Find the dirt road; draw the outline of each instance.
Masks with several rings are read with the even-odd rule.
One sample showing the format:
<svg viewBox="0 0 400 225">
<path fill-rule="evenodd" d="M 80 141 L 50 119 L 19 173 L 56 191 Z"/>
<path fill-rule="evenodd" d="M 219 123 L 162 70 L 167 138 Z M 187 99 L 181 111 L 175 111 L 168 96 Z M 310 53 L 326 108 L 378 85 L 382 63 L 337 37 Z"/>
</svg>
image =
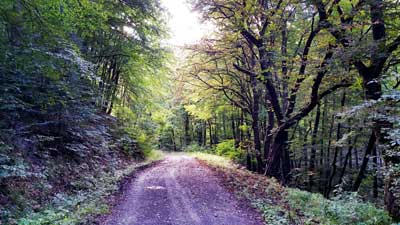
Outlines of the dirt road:
<svg viewBox="0 0 400 225">
<path fill-rule="evenodd" d="M 112 211 L 103 224 L 108 225 L 259 225 L 263 224 L 258 213 L 248 206 L 235 198 L 233 194 L 226 190 L 208 168 L 199 164 L 197 160 L 191 157 L 183 155 L 168 155 L 164 161 L 157 165 L 140 172 L 137 177 L 129 186 L 127 191 L 119 203 Z"/>
</svg>

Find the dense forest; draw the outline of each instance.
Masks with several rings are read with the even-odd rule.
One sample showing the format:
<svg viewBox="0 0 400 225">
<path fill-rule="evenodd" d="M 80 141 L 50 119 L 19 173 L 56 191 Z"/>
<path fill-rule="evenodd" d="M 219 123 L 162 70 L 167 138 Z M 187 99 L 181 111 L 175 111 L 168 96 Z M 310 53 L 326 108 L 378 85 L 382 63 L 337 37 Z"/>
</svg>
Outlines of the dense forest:
<svg viewBox="0 0 400 225">
<path fill-rule="evenodd" d="M 178 47 L 166 44 L 168 12 L 158 0 L 1 0 L 0 8 L 0 224 L 91 224 L 94 219 L 87 216 L 103 214 L 104 197 L 118 189 L 118 179 L 132 172 L 130 165 L 154 156 L 154 148 L 166 151 L 205 152 L 223 156 L 266 179 L 275 179 L 282 185 L 321 194 L 329 200 L 348 193 L 356 193 L 359 198 L 387 211 L 394 221 L 400 220 L 400 36 L 400 3 L 396 0 L 188 0 L 193 11 L 199 13 L 203 22 L 211 24 L 216 29 L 197 43 Z"/>
<path fill-rule="evenodd" d="M 7 224 L 21 223 L 34 224 L 38 223 L 15 219 L 40 210 L 51 202 L 67 202 L 71 205 L 79 205 L 91 193 L 100 189 L 105 191 L 111 188 L 105 185 L 104 179 L 115 178 L 115 170 L 129 163 L 128 158 L 144 158 L 150 151 L 150 142 L 156 130 L 150 116 L 158 101 L 156 87 L 161 86 L 163 79 L 164 63 L 169 54 L 161 45 L 161 41 L 166 34 L 163 12 L 158 1 L 144 1 L 34 0 L 5 0 L 0 2 L 0 163 L 0 220 Z M 43 224 L 56 224 L 51 220 L 61 216 L 50 210 L 42 221 Z M 102 210 L 93 208 L 99 203 L 93 200 L 92 205 L 81 210 Z M 67 219 L 64 224 L 72 224 Z M 78 221 L 83 218 L 73 218 Z M 58 203 L 53 207 L 59 207 Z"/>
</svg>

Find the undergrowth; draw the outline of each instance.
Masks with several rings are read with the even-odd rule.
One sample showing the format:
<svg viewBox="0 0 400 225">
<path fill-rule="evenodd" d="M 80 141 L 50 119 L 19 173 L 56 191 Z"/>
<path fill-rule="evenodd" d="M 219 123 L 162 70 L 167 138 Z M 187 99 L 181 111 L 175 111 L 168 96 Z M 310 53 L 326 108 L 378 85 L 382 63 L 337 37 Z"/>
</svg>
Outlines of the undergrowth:
<svg viewBox="0 0 400 225">
<path fill-rule="evenodd" d="M 270 225 L 289 224 L 313 224 L 336 225 L 348 225 L 352 224 L 363 225 L 388 225 L 392 223 L 391 218 L 385 210 L 376 207 L 371 203 L 365 202 L 358 198 L 357 193 L 348 193 L 337 196 L 331 199 L 326 199 L 320 194 L 312 193 L 293 188 L 287 188 L 282 186 L 273 178 L 268 178 L 262 175 L 253 173 L 243 169 L 238 165 L 233 164 L 229 159 L 223 157 L 205 153 L 200 153 L 196 152 L 191 154 L 209 166 L 221 177 L 227 187 L 235 192 L 236 194 L 249 200 L 253 206 L 259 210 L 262 214 L 266 224 Z"/>
<path fill-rule="evenodd" d="M 163 156 L 162 152 L 153 150 L 146 153 L 146 160 L 141 163 L 128 164 L 125 168 L 113 170 L 108 172 L 104 171 L 91 178 L 90 185 L 88 185 L 88 182 L 80 184 L 76 183 L 72 185 L 79 186 L 83 186 L 90 187 L 83 190 L 81 190 L 73 194 L 60 193 L 55 195 L 52 201 L 43 209 L 37 212 L 28 212 L 20 219 L 14 221 L 14 223 L 21 225 L 40 225 L 44 224 L 53 225 L 89 224 L 93 224 L 97 216 L 108 212 L 109 206 L 107 200 L 109 196 L 116 192 L 119 188 L 121 180 L 139 168 L 155 161 L 160 160 Z"/>
</svg>

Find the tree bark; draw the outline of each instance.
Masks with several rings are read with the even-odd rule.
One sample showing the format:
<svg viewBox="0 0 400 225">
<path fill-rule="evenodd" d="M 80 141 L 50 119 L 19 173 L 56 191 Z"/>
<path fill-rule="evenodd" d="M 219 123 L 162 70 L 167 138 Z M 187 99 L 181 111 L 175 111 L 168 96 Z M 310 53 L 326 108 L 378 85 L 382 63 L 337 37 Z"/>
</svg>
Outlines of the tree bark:
<svg viewBox="0 0 400 225">
<path fill-rule="evenodd" d="M 316 160 L 317 142 L 317 137 L 320 119 L 321 112 L 320 111 L 320 104 L 318 104 L 316 112 L 315 120 L 312 135 L 311 152 L 310 157 L 309 176 L 309 190 L 312 191 L 312 187 L 314 184 L 314 177 Z"/>
<path fill-rule="evenodd" d="M 232 133 L 232 137 L 234 140 L 235 149 L 236 148 L 240 147 L 239 146 L 240 141 L 239 136 L 239 134 L 238 136 L 236 131 L 235 120 L 234 115 L 232 112 L 231 117 L 231 125 Z"/>
<path fill-rule="evenodd" d="M 279 179 L 282 183 L 286 183 L 289 179 L 290 167 L 290 159 L 288 153 L 287 145 L 288 139 L 288 133 L 286 129 L 278 128 L 273 139 L 274 141 L 272 144 L 270 153 L 268 159 L 265 173 L 268 175 L 273 176 Z"/>
<path fill-rule="evenodd" d="M 358 191 L 359 188 L 363 179 L 364 179 L 366 170 L 368 164 L 369 158 L 375 146 L 376 139 L 375 132 L 372 132 L 372 134 L 370 136 L 368 143 L 363 160 L 357 177 L 353 185 L 352 190 L 353 191 Z"/>
<path fill-rule="evenodd" d="M 184 111 L 184 146 L 188 146 L 190 143 L 191 142 L 190 137 L 190 120 L 188 112 Z"/>
<path fill-rule="evenodd" d="M 374 172 L 373 179 L 373 198 L 377 198 L 378 196 L 378 160 L 377 149 L 376 147 L 372 149 L 373 163 Z"/>
<path fill-rule="evenodd" d="M 212 148 L 214 143 L 213 140 L 212 126 L 211 119 L 208 120 L 209 132 L 209 137 L 210 141 L 209 139 L 210 147 Z"/>
<path fill-rule="evenodd" d="M 268 126 L 267 124 L 264 140 L 264 159 L 267 159 L 271 145 L 272 137 L 272 130 L 274 127 L 275 119 L 273 110 L 269 102 L 269 97 L 267 92 L 265 95 L 265 101 L 267 102 L 267 106 L 268 122 Z"/>
<path fill-rule="evenodd" d="M 325 194 L 325 197 L 329 198 L 330 192 L 331 192 L 334 179 L 337 169 L 337 164 L 336 166 L 338 159 L 339 151 L 341 152 L 342 151 L 339 147 L 335 147 L 334 156 L 332 163 L 332 167 L 328 181 L 327 187 L 324 194 Z M 338 123 L 337 127 L 336 138 L 337 142 L 342 137 L 341 130 L 342 124 L 340 123 Z M 344 107 L 346 98 L 346 93 L 344 90 L 341 100 L 341 110 Z M 341 164 L 341 159 L 339 159 L 340 161 L 340 166 Z"/>
</svg>

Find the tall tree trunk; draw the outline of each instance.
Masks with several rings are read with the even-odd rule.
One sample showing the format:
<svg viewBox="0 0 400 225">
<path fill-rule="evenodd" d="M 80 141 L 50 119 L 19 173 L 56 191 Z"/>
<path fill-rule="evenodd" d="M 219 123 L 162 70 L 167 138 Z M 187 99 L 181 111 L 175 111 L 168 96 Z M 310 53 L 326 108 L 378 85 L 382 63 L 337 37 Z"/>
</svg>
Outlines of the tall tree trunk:
<svg viewBox="0 0 400 225">
<path fill-rule="evenodd" d="M 215 118 L 214 132 L 213 137 L 213 143 L 215 144 L 219 143 L 218 130 L 219 126 L 218 125 L 217 115 Z"/>
<path fill-rule="evenodd" d="M 353 191 L 358 191 L 359 187 L 360 187 L 361 183 L 365 176 L 365 174 L 370 156 L 372 152 L 375 147 L 376 137 L 374 132 L 372 132 L 372 134 L 370 136 L 363 160 L 357 177 L 353 185 L 352 190 Z"/>
<path fill-rule="evenodd" d="M 223 139 L 227 139 L 227 135 L 226 120 L 226 115 L 224 111 L 222 114 L 222 121 L 223 135 Z"/>
<path fill-rule="evenodd" d="M 285 112 L 287 111 L 289 95 L 288 92 L 289 91 L 288 84 L 289 79 L 288 74 L 287 59 L 288 55 L 287 52 L 288 34 L 287 25 L 287 21 L 285 20 L 286 21 L 282 21 L 281 36 L 282 36 L 281 41 L 281 51 L 282 59 L 281 63 L 282 63 L 281 69 L 282 75 L 282 93 L 281 97 L 282 103 L 282 111 Z"/>
<path fill-rule="evenodd" d="M 304 167 L 307 168 L 308 166 L 309 161 L 308 152 L 308 137 L 310 132 L 312 128 L 312 123 L 313 122 L 309 121 L 309 125 L 304 134 L 303 141 L 303 147 L 302 145 L 303 151 L 302 149 L 303 153 L 302 159 Z"/>
<path fill-rule="evenodd" d="M 359 168 L 359 161 L 358 150 L 356 147 L 353 152 L 354 152 L 354 156 L 353 156 L 355 160 L 355 167 L 358 168 Z"/>
<path fill-rule="evenodd" d="M 199 146 L 202 146 L 203 144 L 203 123 L 201 122 L 199 123 L 198 123 L 196 127 L 197 129 L 196 128 L 197 132 L 196 132 L 197 134 L 197 142 Z"/>
<path fill-rule="evenodd" d="M 312 187 L 314 184 L 314 177 L 316 160 L 317 142 L 317 137 L 320 119 L 320 104 L 318 104 L 316 112 L 315 120 L 312 135 L 311 152 L 310 157 L 309 176 L 309 190 L 312 191 Z"/>
<path fill-rule="evenodd" d="M 190 143 L 191 142 L 190 137 L 190 120 L 188 112 L 185 111 L 184 114 L 184 146 L 188 146 Z"/>
<path fill-rule="evenodd" d="M 373 197 L 376 198 L 378 197 L 378 160 L 377 149 L 376 147 L 372 149 L 373 163 L 374 172 L 373 179 Z"/>
<path fill-rule="evenodd" d="M 338 186 L 339 185 L 342 183 L 345 173 L 347 166 L 347 165 L 349 162 L 349 161 L 353 147 L 354 146 L 350 146 L 348 149 L 348 151 L 345 157 L 344 164 L 341 172 L 339 176 Z"/>
<path fill-rule="evenodd" d="M 202 124 L 202 132 L 203 136 L 202 140 L 203 140 L 202 146 L 205 147 L 207 144 L 207 124 L 205 120 Z"/>
<path fill-rule="evenodd" d="M 298 161 L 296 153 L 296 151 L 294 151 L 292 152 L 291 169 L 297 168 L 298 166 Z M 299 122 L 298 121 L 292 130 L 292 134 L 289 138 L 289 140 L 295 140 L 296 133 L 299 126 Z"/>
<path fill-rule="evenodd" d="M 320 155 L 319 162 L 320 166 L 319 173 L 319 180 L 318 189 L 320 193 L 323 193 L 323 186 L 325 171 L 324 156 L 325 158 L 324 151 L 324 142 L 326 131 L 326 124 L 328 116 L 328 99 L 326 96 L 324 99 L 324 105 L 322 115 L 322 122 L 321 126 L 322 128 L 321 132 L 320 145 Z M 329 164 L 325 164 L 328 166 L 329 168 Z"/>
<path fill-rule="evenodd" d="M 235 120 L 234 114 L 232 112 L 231 117 L 231 125 L 232 133 L 232 137 L 234 140 L 235 149 L 236 148 L 240 147 L 239 146 L 240 140 L 239 136 L 236 131 Z"/>
<path fill-rule="evenodd" d="M 173 146 L 173 150 L 176 151 L 177 151 L 177 147 L 175 137 L 175 132 L 173 128 L 172 127 L 171 132 L 172 138 L 171 136 Z"/>
<path fill-rule="evenodd" d="M 330 192 L 331 192 L 334 179 L 334 178 L 336 174 L 338 157 L 339 149 L 341 153 L 341 151 L 343 150 L 338 147 L 335 147 L 334 156 L 332 163 L 332 167 L 328 181 L 327 187 L 324 194 L 325 196 L 325 197 L 329 198 Z M 336 138 L 337 142 L 342 137 L 341 130 L 341 123 L 338 123 L 337 127 Z M 341 110 L 344 107 L 346 98 L 346 93 L 344 90 L 341 100 Z M 339 164 L 341 165 L 341 161 Z M 342 160 L 340 159 L 339 159 L 340 161 Z"/>
<path fill-rule="evenodd" d="M 280 179 L 282 183 L 286 183 L 289 179 L 290 167 L 290 157 L 288 154 L 288 132 L 286 129 L 278 128 L 275 134 L 267 162 L 266 169 L 265 173 L 270 176 L 273 176 Z"/>
<path fill-rule="evenodd" d="M 328 190 L 329 182 L 331 171 L 330 163 L 331 155 L 331 149 L 332 139 L 334 127 L 334 113 L 331 117 L 331 121 L 329 130 L 328 139 L 328 143 L 327 148 L 325 161 L 328 166 L 325 177 L 326 179 L 326 184 L 324 196 L 326 194 L 326 190 Z M 334 103 L 333 105 L 335 105 Z"/>
<path fill-rule="evenodd" d="M 246 146 L 246 168 L 251 171 L 252 171 L 252 158 L 250 150 L 248 146 Z"/>
<path fill-rule="evenodd" d="M 324 105 L 322 115 L 322 122 L 321 124 L 322 128 L 320 142 L 321 145 L 320 150 L 320 157 L 319 161 L 320 165 L 323 165 L 324 159 L 324 140 L 326 132 L 326 126 L 328 111 L 328 99 L 326 96 L 324 99 Z"/>
<path fill-rule="evenodd" d="M 263 163 L 261 151 L 260 128 L 259 130 L 259 108 L 260 96 L 260 92 L 257 87 L 257 79 L 255 74 L 251 76 L 250 77 L 251 85 L 253 94 L 253 98 L 251 114 L 252 120 L 252 127 L 254 139 L 254 144 L 255 154 L 257 162 L 257 172 L 261 173 L 263 169 Z"/>
<path fill-rule="evenodd" d="M 240 128 L 243 124 L 244 126 L 244 114 L 242 110 L 240 113 L 240 117 L 238 129 L 239 133 L 239 138 L 240 142 L 244 142 L 245 136 L 244 131 L 241 129 Z"/>
<path fill-rule="evenodd" d="M 269 99 L 268 93 L 266 93 L 265 96 L 265 100 L 267 103 L 267 104 L 268 124 L 266 128 L 266 130 L 264 140 L 264 159 L 266 159 L 268 158 L 269 150 L 271 145 L 272 137 L 272 130 L 274 127 L 275 119 L 273 110 L 270 104 L 268 99 Z"/>
<path fill-rule="evenodd" d="M 338 184 L 341 184 L 343 180 L 346 171 L 347 165 L 348 164 L 349 164 L 349 168 L 352 168 L 350 167 L 351 163 L 351 159 L 352 151 L 357 142 L 358 134 L 354 139 L 353 143 L 352 144 L 350 140 L 348 143 L 348 147 L 349 145 L 348 151 L 345 157 L 344 165 L 342 169 L 341 173 L 339 177 L 339 181 Z"/>
<path fill-rule="evenodd" d="M 208 120 L 209 132 L 209 140 L 210 138 L 209 142 L 210 140 L 209 144 L 210 142 L 210 147 L 212 148 L 214 143 L 213 140 L 212 126 L 211 119 Z"/>
</svg>

